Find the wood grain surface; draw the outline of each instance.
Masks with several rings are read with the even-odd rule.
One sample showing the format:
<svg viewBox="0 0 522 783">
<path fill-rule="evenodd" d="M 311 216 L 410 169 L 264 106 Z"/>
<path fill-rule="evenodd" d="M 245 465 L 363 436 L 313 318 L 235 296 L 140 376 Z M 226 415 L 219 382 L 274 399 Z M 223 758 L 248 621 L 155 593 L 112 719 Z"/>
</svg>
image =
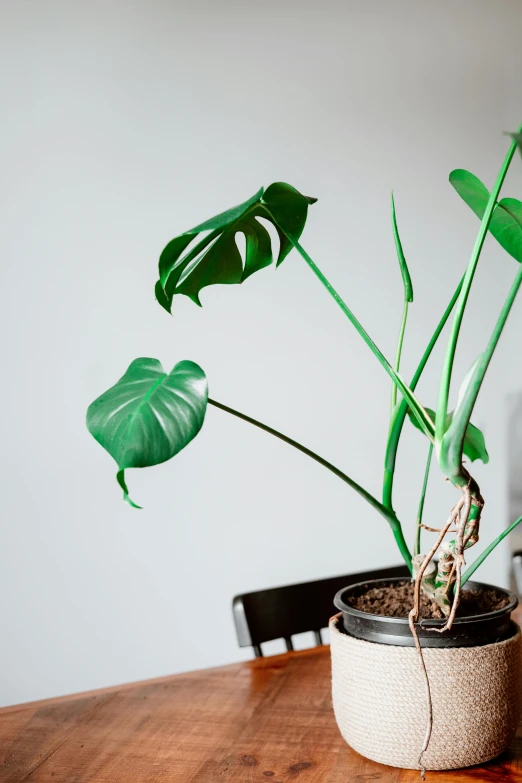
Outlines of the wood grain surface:
<svg viewBox="0 0 522 783">
<path fill-rule="evenodd" d="M 419 781 L 419 773 L 387 767 L 366 760 L 346 746 L 338 731 L 331 708 L 329 648 L 323 647 L 74 696 L 44 701 L 0 710 L 0 783 L 40 782 L 59 783 L 242 783 L 389 783 Z M 507 754 L 486 765 L 461 771 L 427 773 L 426 779 L 439 783 L 466 781 L 522 781 L 522 732 Z"/>
</svg>

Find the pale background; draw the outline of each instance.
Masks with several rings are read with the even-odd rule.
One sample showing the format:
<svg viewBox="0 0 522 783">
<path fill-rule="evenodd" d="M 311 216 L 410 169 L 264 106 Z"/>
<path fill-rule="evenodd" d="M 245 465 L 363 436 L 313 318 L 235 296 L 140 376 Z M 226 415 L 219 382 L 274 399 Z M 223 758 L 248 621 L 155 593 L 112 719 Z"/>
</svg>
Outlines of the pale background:
<svg viewBox="0 0 522 783">
<path fill-rule="evenodd" d="M 349 302 L 387 355 L 392 356 L 401 311 L 401 286 L 389 223 L 389 193 L 395 188 L 399 222 L 416 292 L 406 341 L 404 371 L 409 377 L 467 262 L 479 224 L 446 182 L 453 167 L 468 167 L 491 186 L 508 144 L 502 133 L 522 123 L 522 2 L 464 1 L 221 2 L 1 0 L 2 201 L 2 470 L 0 703 L 8 704 L 229 662 L 251 656 L 237 648 L 229 606 L 234 593 L 400 562 L 386 523 L 333 475 L 278 441 L 211 408 L 201 436 L 172 463 L 127 475 L 133 495 L 145 508 L 136 512 L 122 502 L 111 458 L 87 435 L 84 409 L 139 356 L 156 356 L 168 367 L 185 357 L 199 362 L 208 373 L 212 396 L 263 420 L 315 449 L 378 494 L 389 405 L 389 383 L 377 363 L 303 262 L 293 253 L 279 270 L 267 269 L 240 287 L 206 289 L 202 310 L 180 297 L 171 320 L 153 301 L 157 255 L 169 239 L 204 219 L 251 196 L 262 185 L 281 179 L 318 198 L 302 242 Z M 520 351 L 521 303 L 508 325 L 474 418 L 486 433 L 492 463 L 475 469 L 487 499 L 478 551 L 507 524 L 507 398 L 522 387 Z M 517 265 L 490 239 L 476 282 L 458 356 L 458 381 L 484 345 Z M 421 434 L 408 427 L 400 454 L 396 501 L 410 540 L 427 449 Z M 456 497 L 436 470 L 429 486 L 427 522 L 439 524 Z M 483 580 L 507 584 L 509 569 L 507 544 L 478 573 Z M 433 406 L 442 353 L 437 351 L 418 393 Z M 522 165 L 518 157 L 504 193 L 522 197 Z"/>
</svg>

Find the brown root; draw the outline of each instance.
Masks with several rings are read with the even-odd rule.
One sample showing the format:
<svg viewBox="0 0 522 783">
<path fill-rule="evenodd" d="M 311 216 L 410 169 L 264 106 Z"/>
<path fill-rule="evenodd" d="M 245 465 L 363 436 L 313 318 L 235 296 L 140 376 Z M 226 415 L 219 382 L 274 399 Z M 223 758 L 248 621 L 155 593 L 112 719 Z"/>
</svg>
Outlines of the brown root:
<svg viewBox="0 0 522 783">
<path fill-rule="evenodd" d="M 464 555 L 465 537 L 465 531 L 469 516 L 472 500 L 469 485 L 462 489 L 463 497 L 461 500 L 461 507 L 459 510 L 459 521 L 457 527 L 457 533 L 455 542 L 454 561 L 448 582 L 448 591 L 452 581 L 452 576 L 455 572 L 455 586 L 453 599 L 450 612 L 446 623 L 440 628 L 429 627 L 428 630 L 441 633 L 451 629 L 456 613 L 460 599 L 461 583 L 461 573 L 462 567 L 465 563 Z"/>
<path fill-rule="evenodd" d="M 423 576 L 429 564 L 432 560 L 445 535 L 459 515 L 464 502 L 463 497 L 451 511 L 450 516 L 443 528 L 441 529 L 436 543 L 425 558 L 422 564 L 416 574 L 414 590 L 414 605 L 408 616 L 409 625 L 420 661 L 426 688 L 428 711 L 428 718 L 425 737 L 419 756 L 418 764 L 421 770 L 421 776 L 424 780 L 424 774 L 425 770 L 422 762 L 423 756 L 428 747 L 431 736 L 433 723 L 433 711 L 429 679 L 420 643 L 415 625 L 418 621 L 419 615 L 421 584 Z"/>
<path fill-rule="evenodd" d="M 440 528 L 433 528 L 428 526 L 423 523 L 421 523 L 420 527 L 429 532 L 431 532 L 440 533 L 442 529 Z M 458 529 L 450 529 L 446 532 L 449 533 L 456 533 Z"/>
<path fill-rule="evenodd" d="M 426 699 L 428 707 L 428 717 L 426 731 L 424 741 L 419 755 L 418 764 L 421 771 L 421 777 L 424 781 L 425 772 L 425 768 L 423 764 L 423 756 L 428 747 L 431 736 L 433 723 L 433 711 L 430 684 L 422 650 L 413 618 L 414 608 L 409 612 L 409 624 L 412 635 L 414 639 L 416 649 L 419 656 L 425 684 L 426 692 Z"/>
<path fill-rule="evenodd" d="M 455 541 L 444 547 L 439 564 L 439 576 L 443 585 L 446 581 L 445 590 L 440 585 L 435 591 L 435 598 L 447 616 L 447 620 L 442 628 L 427 627 L 427 630 L 443 633 L 451 628 L 455 618 L 460 599 L 462 575 L 462 566 L 465 565 L 464 552 L 465 548 L 474 544 L 478 539 L 478 529 L 481 509 L 483 504 L 478 485 L 467 472 L 468 484 L 462 488 L 462 497 L 452 510 L 446 524 L 440 529 L 430 528 L 424 524 L 420 525 L 425 529 L 439 534 L 436 542 L 419 567 L 418 563 L 421 556 L 416 556 L 417 563 L 413 563 L 415 576 L 414 593 L 414 604 L 408 616 L 409 625 L 420 661 L 425 683 L 428 711 L 428 719 L 425 737 L 419 756 L 418 764 L 421 771 L 421 777 L 424 781 L 425 770 L 423 763 L 423 756 L 429 745 L 433 723 L 433 711 L 429 678 L 416 627 L 419 618 L 421 586 L 425 572 L 447 533 L 451 531 L 456 534 Z M 477 518 L 469 521 L 472 503 L 479 507 Z M 455 587 L 452 602 L 448 612 L 449 602 L 448 594 L 453 583 Z M 455 523 L 456 529 L 450 528 Z"/>
<path fill-rule="evenodd" d="M 460 514 L 461 509 L 464 504 L 464 500 L 462 497 L 451 511 L 450 516 L 446 523 L 439 533 L 438 539 L 430 551 L 426 556 L 421 566 L 416 574 L 414 592 L 414 606 L 412 610 L 413 614 L 414 622 L 417 622 L 419 614 L 421 584 L 424 573 L 429 564 L 432 560 L 442 541 L 454 522 Z"/>
</svg>

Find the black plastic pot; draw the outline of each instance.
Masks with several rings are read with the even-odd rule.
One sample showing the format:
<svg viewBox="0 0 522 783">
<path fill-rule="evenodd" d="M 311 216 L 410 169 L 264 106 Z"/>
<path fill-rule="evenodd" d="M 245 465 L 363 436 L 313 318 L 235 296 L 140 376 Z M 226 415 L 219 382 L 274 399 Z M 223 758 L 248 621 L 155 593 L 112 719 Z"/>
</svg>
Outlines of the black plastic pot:
<svg viewBox="0 0 522 783">
<path fill-rule="evenodd" d="M 515 627 L 510 618 L 510 614 L 518 604 L 518 597 L 513 593 L 498 587 L 476 582 L 467 582 L 462 589 L 492 589 L 507 596 L 509 600 L 504 608 L 486 614 L 456 618 L 450 631 L 439 633 L 427 629 L 442 627 L 446 620 L 422 620 L 416 626 L 422 647 L 463 647 L 484 645 L 509 638 L 513 633 Z M 404 578 L 387 578 L 358 583 L 342 589 L 334 597 L 334 604 L 342 612 L 344 631 L 354 637 L 386 645 L 414 646 L 414 641 L 409 627 L 408 618 L 389 617 L 366 613 L 353 608 L 347 601 L 348 597 L 371 587 L 382 587 L 396 583 L 404 582 Z"/>
</svg>

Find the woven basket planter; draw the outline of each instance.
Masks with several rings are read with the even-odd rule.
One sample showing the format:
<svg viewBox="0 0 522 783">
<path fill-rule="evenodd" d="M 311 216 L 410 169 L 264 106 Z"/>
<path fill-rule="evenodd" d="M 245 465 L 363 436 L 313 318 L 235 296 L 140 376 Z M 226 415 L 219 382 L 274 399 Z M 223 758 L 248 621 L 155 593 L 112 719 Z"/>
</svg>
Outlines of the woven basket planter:
<svg viewBox="0 0 522 783">
<path fill-rule="evenodd" d="M 483 763 L 495 757 L 505 750 L 516 732 L 522 707 L 522 638 L 519 626 L 508 640 L 477 647 L 443 648 L 424 649 L 424 657 L 430 680 L 433 708 L 433 729 L 430 744 L 422 759 L 427 770 L 449 770 Z M 330 622 L 333 703 L 336 719 L 343 737 L 351 747 L 365 757 L 384 764 L 403 768 L 418 769 L 419 752 L 423 743 L 427 721 L 425 687 L 417 653 L 414 647 L 383 645 L 355 638 L 339 631 L 337 615 Z"/>
</svg>

